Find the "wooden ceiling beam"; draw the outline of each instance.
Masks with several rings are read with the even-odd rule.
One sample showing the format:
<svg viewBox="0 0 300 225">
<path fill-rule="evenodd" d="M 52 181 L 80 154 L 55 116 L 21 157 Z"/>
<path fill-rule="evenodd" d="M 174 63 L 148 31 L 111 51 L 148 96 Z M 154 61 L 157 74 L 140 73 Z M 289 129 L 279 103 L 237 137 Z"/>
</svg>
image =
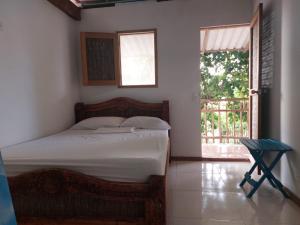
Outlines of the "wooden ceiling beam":
<svg viewBox="0 0 300 225">
<path fill-rule="evenodd" d="M 81 8 L 80 8 L 75 5 L 69 0 L 47 0 L 59 9 L 65 13 L 72 18 L 79 21 L 81 20 Z"/>
<path fill-rule="evenodd" d="M 84 9 L 98 8 L 107 7 L 112 7 L 116 5 L 114 4 L 124 3 L 133 2 L 137 2 L 148 1 L 146 0 L 74 0 L 78 3 L 81 4 L 81 8 Z M 155 0 L 158 2 L 167 1 L 171 1 L 169 0 Z"/>
</svg>

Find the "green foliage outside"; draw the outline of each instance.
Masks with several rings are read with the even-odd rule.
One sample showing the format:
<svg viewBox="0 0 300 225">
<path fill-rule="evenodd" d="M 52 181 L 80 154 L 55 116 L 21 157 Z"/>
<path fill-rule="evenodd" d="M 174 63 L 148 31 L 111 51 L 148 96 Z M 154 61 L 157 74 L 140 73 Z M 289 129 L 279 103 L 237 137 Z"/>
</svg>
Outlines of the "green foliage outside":
<svg viewBox="0 0 300 225">
<path fill-rule="evenodd" d="M 234 98 L 243 98 L 248 97 L 248 84 L 249 56 L 248 52 L 237 51 L 225 52 L 205 53 L 201 55 L 201 99 L 211 99 Z"/>
<path fill-rule="evenodd" d="M 248 81 L 249 59 L 249 53 L 240 51 L 227 51 L 225 52 L 221 52 L 205 53 L 201 54 L 201 83 L 200 87 L 201 91 L 201 108 L 214 110 L 219 108 L 230 110 L 238 110 L 245 106 L 246 103 L 238 100 L 224 101 L 220 104 L 218 102 L 214 103 L 207 103 L 204 99 L 225 99 L 248 98 Z M 226 113 L 221 113 L 219 119 L 219 113 L 211 112 L 206 114 L 207 128 L 209 137 L 214 132 L 215 136 L 234 136 L 235 133 L 238 136 L 245 136 L 247 132 L 247 112 L 229 112 L 226 118 Z M 205 116 L 202 112 L 201 119 L 202 135 L 204 135 L 205 127 Z M 229 140 L 225 139 L 221 141 L 233 143 L 234 139 Z M 209 142 L 213 142 L 212 138 Z M 221 129 L 218 128 L 220 124 Z"/>
</svg>

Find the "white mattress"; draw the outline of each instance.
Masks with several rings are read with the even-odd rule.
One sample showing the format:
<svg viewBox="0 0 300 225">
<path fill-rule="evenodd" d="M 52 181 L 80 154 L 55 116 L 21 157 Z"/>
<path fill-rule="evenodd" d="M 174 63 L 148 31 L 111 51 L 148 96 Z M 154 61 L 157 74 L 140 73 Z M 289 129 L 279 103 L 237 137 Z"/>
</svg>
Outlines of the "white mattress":
<svg viewBox="0 0 300 225">
<path fill-rule="evenodd" d="M 165 170 L 168 146 L 168 131 L 162 130 L 137 130 L 132 133 L 102 134 L 96 134 L 89 130 L 68 130 L 57 134 L 32 141 L 4 148 L 1 151 L 6 170 L 7 176 L 14 176 L 26 172 L 38 169 L 49 168 L 62 168 L 69 169 L 108 180 L 135 182 L 143 182 L 147 180 L 150 175 L 165 175 Z"/>
</svg>

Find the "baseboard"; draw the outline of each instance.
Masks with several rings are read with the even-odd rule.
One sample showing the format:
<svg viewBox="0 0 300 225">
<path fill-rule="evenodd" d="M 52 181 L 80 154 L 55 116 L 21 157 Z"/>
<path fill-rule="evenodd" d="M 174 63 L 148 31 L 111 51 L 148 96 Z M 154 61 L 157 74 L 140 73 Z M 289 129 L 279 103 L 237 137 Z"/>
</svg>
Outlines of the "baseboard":
<svg viewBox="0 0 300 225">
<path fill-rule="evenodd" d="M 250 162 L 250 160 L 249 159 L 241 158 L 207 158 L 203 157 L 202 160 L 203 161 L 208 161 L 223 162 Z"/>
<path fill-rule="evenodd" d="M 250 162 L 250 160 L 249 159 L 241 158 L 231 158 L 233 159 L 227 158 L 212 158 L 200 157 L 196 157 L 178 156 L 172 156 L 171 159 L 173 161 L 200 161 L 217 162 Z"/>
<path fill-rule="evenodd" d="M 202 157 L 195 157 L 179 156 L 172 156 L 171 159 L 173 161 L 202 161 Z"/>
<path fill-rule="evenodd" d="M 300 206 L 300 197 L 298 196 L 288 188 L 287 187 L 283 187 L 284 191 L 288 194 L 290 200 L 292 201 L 299 206 Z"/>
</svg>

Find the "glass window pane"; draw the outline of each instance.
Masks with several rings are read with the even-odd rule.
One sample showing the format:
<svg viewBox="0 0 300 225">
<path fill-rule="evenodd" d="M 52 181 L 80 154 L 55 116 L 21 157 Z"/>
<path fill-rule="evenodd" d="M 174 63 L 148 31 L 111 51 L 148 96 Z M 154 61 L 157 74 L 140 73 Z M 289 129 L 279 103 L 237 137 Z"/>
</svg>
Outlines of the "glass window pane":
<svg viewBox="0 0 300 225">
<path fill-rule="evenodd" d="M 121 65 L 122 81 L 121 81 L 123 86 L 138 85 L 156 85 L 155 74 L 155 36 L 154 31 L 150 33 L 120 34 Z"/>
</svg>

